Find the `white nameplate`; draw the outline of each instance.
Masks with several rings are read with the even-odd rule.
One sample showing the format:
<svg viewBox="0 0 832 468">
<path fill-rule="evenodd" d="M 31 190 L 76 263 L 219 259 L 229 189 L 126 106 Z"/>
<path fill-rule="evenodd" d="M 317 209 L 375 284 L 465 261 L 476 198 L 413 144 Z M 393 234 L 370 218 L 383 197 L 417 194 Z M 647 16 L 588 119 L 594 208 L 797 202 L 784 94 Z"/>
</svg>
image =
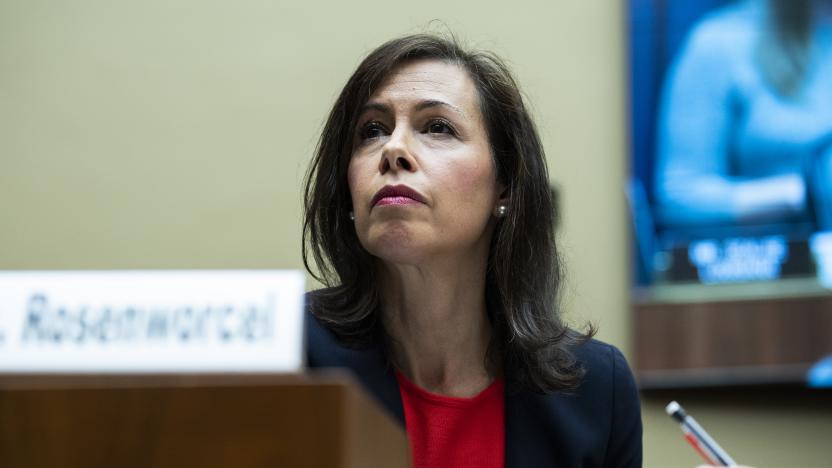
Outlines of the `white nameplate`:
<svg viewBox="0 0 832 468">
<path fill-rule="evenodd" d="M 303 309 L 304 275 L 298 271 L 134 271 L 0 272 L 0 373 L 43 373 L 107 372 L 118 373 L 157 372 L 291 372 L 301 369 L 303 358 Z"/>
</svg>

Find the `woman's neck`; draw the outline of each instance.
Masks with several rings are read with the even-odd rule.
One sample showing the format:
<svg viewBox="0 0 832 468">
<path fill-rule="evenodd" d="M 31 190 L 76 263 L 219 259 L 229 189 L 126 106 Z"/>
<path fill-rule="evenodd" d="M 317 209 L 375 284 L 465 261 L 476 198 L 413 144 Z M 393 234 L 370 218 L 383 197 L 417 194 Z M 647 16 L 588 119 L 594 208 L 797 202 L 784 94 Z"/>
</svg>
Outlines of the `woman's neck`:
<svg viewBox="0 0 832 468">
<path fill-rule="evenodd" d="M 488 386 L 493 379 L 486 366 L 486 354 L 491 335 L 491 326 L 486 314 L 485 293 L 485 261 L 471 262 L 446 259 L 434 262 L 429 266 L 380 265 L 380 271 L 385 328 L 392 339 L 392 349 L 395 363 L 401 372 L 417 385 L 431 392 L 450 396 L 467 397 L 475 395 Z"/>
</svg>

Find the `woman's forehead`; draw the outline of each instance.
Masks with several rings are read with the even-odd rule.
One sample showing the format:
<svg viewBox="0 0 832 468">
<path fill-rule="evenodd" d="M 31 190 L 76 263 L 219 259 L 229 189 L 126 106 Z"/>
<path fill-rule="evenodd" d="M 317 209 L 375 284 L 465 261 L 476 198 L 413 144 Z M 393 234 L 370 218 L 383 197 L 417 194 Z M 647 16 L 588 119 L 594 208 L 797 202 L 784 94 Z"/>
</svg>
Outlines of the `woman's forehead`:
<svg viewBox="0 0 832 468">
<path fill-rule="evenodd" d="M 475 115 L 479 105 L 476 87 L 467 72 L 457 64 L 438 60 L 421 60 L 406 63 L 395 69 L 382 83 L 368 100 L 368 104 L 377 103 L 384 104 L 391 107 L 413 106 L 425 101 L 435 101 L 444 102 L 458 109 L 469 116 Z"/>
</svg>

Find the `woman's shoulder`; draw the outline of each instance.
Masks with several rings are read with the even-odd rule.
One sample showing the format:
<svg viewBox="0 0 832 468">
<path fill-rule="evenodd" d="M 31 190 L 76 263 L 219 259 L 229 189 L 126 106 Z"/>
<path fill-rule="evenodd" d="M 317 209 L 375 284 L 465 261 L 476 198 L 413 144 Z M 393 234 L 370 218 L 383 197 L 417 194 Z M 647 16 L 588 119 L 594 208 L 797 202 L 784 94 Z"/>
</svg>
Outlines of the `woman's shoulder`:
<svg viewBox="0 0 832 468">
<path fill-rule="evenodd" d="M 590 425 L 601 425 L 608 430 L 613 429 L 618 433 L 623 426 L 629 429 L 640 428 L 640 401 L 636 383 L 630 368 L 622 352 L 615 346 L 596 339 L 590 339 L 579 345 L 574 346 L 571 350 L 578 366 L 583 369 L 584 375 L 578 387 L 570 391 L 557 392 L 541 395 L 535 398 L 538 404 L 562 414 L 571 414 L 576 420 L 580 420 Z"/>
<path fill-rule="evenodd" d="M 628 460 L 633 463 L 626 466 L 640 466 L 642 454 L 642 427 L 640 401 L 637 385 L 632 372 L 622 352 L 616 346 L 592 339 L 576 350 L 576 355 L 585 368 L 586 372 L 583 384 L 585 395 L 590 397 L 597 396 L 605 400 L 606 415 L 609 419 L 609 432 L 608 459 L 617 460 Z"/>
<path fill-rule="evenodd" d="M 525 458 L 529 460 L 567 460 L 577 465 L 605 466 L 613 460 L 617 466 L 640 466 L 642 458 L 642 427 L 639 398 L 634 379 L 625 358 L 617 347 L 595 339 L 591 339 L 571 349 L 577 364 L 584 369 L 584 378 L 576 390 L 543 394 L 522 392 L 506 397 L 507 425 L 516 436 L 514 457 L 523 458 L 522 452 L 536 453 Z M 540 447 L 550 447 L 546 451 Z"/>
<path fill-rule="evenodd" d="M 609 374 L 625 372 L 630 372 L 627 362 L 619 348 L 613 345 L 597 339 L 593 338 L 583 343 L 576 346 L 572 349 L 579 364 L 583 366 L 587 373 Z"/>
<path fill-rule="evenodd" d="M 305 315 L 304 320 L 306 357 L 308 367 L 349 367 L 386 366 L 386 360 L 380 348 L 381 344 L 370 339 L 361 340 L 345 338 L 342 325 L 325 310 L 326 296 L 333 294 L 331 289 L 320 289 L 308 292 L 305 296 Z"/>
<path fill-rule="evenodd" d="M 392 369 L 380 343 L 371 342 L 368 346 L 360 347 L 352 346 L 344 342 L 333 329 L 333 325 L 316 309 L 321 305 L 317 300 L 320 294 L 326 294 L 326 291 L 318 290 L 306 294 L 305 333 L 305 347 L 306 365 L 308 369 L 329 368 L 338 368 L 350 370 L 357 382 L 386 410 L 400 422 L 403 422 L 403 412 L 398 387 Z"/>
<path fill-rule="evenodd" d="M 591 339 L 574 347 L 573 352 L 577 363 L 584 371 L 584 378 L 575 393 L 579 396 L 592 399 L 599 397 L 605 397 L 628 402 L 633 405 L 638 406 L 638 395 L 636 383 L 631 370 L 622 352 L 615 346 L 596 339 Z"/>
</svg>

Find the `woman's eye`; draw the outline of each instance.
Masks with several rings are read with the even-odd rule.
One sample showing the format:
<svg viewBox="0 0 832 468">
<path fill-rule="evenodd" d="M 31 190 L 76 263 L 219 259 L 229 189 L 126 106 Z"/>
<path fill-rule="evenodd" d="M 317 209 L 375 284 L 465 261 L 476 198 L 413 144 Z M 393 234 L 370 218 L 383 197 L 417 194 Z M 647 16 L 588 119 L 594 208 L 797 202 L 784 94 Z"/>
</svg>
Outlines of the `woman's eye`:
<svg viewBox="0 0 832 468">
<path fill-rule="evenodd" d="M 427 129 L 427 133 L 448 134 L 453 135 L 455 133 L 453 129 L 447 122 L 439 120 L 429 122 Z"/>
<path fill-rule="evenodd" d="M 363 126 L 360 135 L 362 140 L 372 139 L 377 138 L 383 136 L 385 129 L 377 122 L 369 122 Z"/>
</svg>

